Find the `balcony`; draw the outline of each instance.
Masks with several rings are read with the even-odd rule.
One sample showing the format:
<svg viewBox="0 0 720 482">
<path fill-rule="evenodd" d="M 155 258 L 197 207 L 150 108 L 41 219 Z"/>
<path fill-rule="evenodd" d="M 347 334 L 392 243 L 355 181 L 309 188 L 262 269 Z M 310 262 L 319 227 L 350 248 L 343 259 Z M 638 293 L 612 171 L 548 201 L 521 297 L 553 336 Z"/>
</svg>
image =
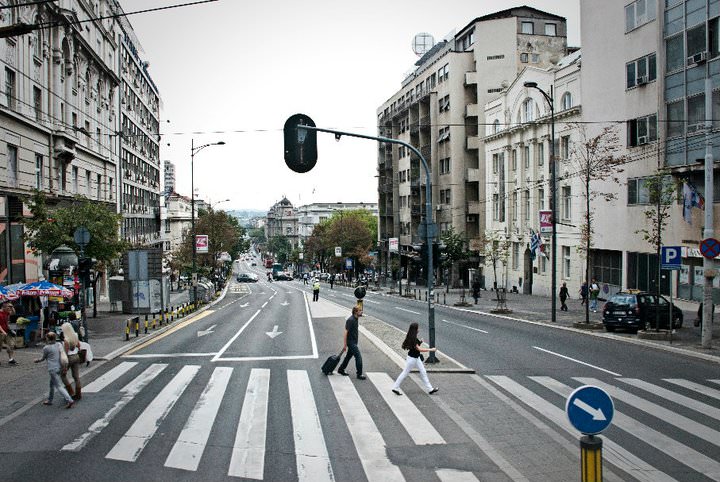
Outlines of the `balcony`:
<svg viewBox="0 0 720 482">
<path fill-rule="evenodd" d="M 466 174 L 465 181 L 468 182 L 479 182 L 480 180 L 480 170 L 476 168 L 467 168 L 466 170 Z"/>
<path fill-rule="evenodd" d="M 480 147 L 480 137 L 476 135 L 474 136 L 468 136 L 467 138 L 467 142 L 466 146 L 468 150 L 478 150 Z"/>
<path fill-rule="evenodd" d="M 465 75 L 465 83 L 464 81 L 465 86 L 476 85 L 477 85 L 478 81 L 478 72 L 474 71 L 472 72 L 466 72 Z"/>
<path fill-rule="evenodd" d="M 411 135 L 415 135 L 419 134 L 420 130 L 420 126 L 416 123 L 412 123 L 414 124 L 411 124 L 409 129 Z"/>
<path fill-rule="evenodd" d="M 481 203 L 478 201 L 469 201 L 466 203 L 467 213 L 468 215 L 473 214 L 479 215 L 481 211 Z"/>
<path fill-rule="evenodd" d="M 431 145 L 423 145 L 425 146 L 421 146 L 420 150 L 421 154 L 428 162 L 431 156 Z"/>
<path fill-rule="evenodd" d="M 480 116 L 480 112 L 479 105 L 477 104 L 467 104 L 466 107 L 465 117 L 478 117 Z"/>
<path fill-rule="evenodd" d="M 431 121 L 430 116 L 424 116 L 426 117 L 421 118 L 419 122 L 419 125 L 422 130 L 429 130 L 431 127 Z"/>
</svg>

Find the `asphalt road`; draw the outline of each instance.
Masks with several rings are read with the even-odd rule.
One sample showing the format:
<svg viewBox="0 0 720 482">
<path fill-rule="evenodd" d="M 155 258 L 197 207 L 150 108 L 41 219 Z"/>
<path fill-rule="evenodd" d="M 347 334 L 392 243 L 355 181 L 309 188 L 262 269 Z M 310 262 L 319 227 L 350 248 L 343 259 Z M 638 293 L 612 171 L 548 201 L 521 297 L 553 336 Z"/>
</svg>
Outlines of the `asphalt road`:
<svg viewBox="0 0 720 482">
<path fill-rule="evenodd" d="M 65 411 L 58 395 L 54 407 L 34 406 L 0 429 L 3 464 L 0 480 L 67 480 L 69 473 L 76 480 L 140 481 L 257 480 L 434 480 L 442 481 L 489 480 L 577 480 L 579 468 L 578 433 L 568 423 L 563 407 L 570 392 L 585 383 L 602 387 L 613 397 L 616 413 L 611 426 L 603 433 L 606 480 L 720 480 L 720 378 L 717 364 L 598 336 L 438 306 L 436 310 L 436 340 L 441 351 L 476 371 L 477 375 L 430 373 L 431 381 L 442 388 L 439 394 L 429 397 L 413 377 L 403 384 L 404 397 L 394 396 L 388 388 L 400 370 L 379 348 L 362 338 L 361 347 L 368 380 L 319 373 L 321 361 L 341 348 L 344 320 L 355 300 L 349 288 L 322 286 L 321 298 L 335 303 L 313 303 L 301 281 L 267 283 L 262 275 L 260 283 L 232 283 L 225 298 L 199 315 L 178 321 L 165 332 L 93 371 L 81 402 Z M 428 339 L 426 303 L 369 293 L 365 301 L 365 313 L 405 330 L 411 321 L 420 322 L 422 338 Z M 253 270 L 243 262 L 236 270 Z M 356 374 L 353 362 L 347 371 Z"/>
</svg>

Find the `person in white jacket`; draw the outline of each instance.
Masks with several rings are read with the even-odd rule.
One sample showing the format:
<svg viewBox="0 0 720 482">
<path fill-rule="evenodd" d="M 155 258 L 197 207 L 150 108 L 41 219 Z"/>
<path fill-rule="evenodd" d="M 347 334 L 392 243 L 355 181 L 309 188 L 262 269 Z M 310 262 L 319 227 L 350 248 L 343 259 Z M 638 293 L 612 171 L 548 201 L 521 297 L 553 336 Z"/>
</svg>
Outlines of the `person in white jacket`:
<svg viewBox="0 0 720 482">
<path fill-rule="evenodd" d="M 424 366 L 422 352 L 427 352 L 436 351 L 436 347 L 430 348 L 426 348 L 422 347 L 422 340 L 418 339 L 419 327 L 417 321 L 410 324 L 405 340 L 402 342 L 402 348 L 408 351 L 405 368 L 398 377 L 393 385 L 392 392 L 399 396 L 403 394 L 399 390 L 401 384 L 413 368 L 417 368 L 428 394 L 434 394 L 440 389 L 432 386 L 429 381 L 426 370 Z"/>
</svg>

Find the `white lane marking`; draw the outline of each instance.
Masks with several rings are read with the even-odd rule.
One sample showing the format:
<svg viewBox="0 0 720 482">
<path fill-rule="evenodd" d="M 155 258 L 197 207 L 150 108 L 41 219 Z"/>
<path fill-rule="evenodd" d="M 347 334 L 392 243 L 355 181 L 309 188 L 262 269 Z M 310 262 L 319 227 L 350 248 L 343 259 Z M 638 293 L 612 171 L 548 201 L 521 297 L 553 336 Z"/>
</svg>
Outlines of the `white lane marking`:
<svg viewBox="0 0 720 482">
<path fill-rule="evenodd" d="M 376 304 L 380 304 L 379 302 L 367 299 L 366 297 L 364 300 L 363 298 L 363 302 L 366 303 Z"/>
<path fill-rule="evenodd" d="M 659 418 L 666 423 L 674 426 L 708 442 L 720 447 L 720 432 L 717 431 L 675 412 L 643 399 L 635 395 L 593 378 L 577 377 L 573 378 L 584 384 L 595 385 L 607 391 L 609 395 L 628 404 L 646 412 L 655 417 Z M 720 476 L 720 463 L 715 474 Z"/>
<path fill-rule="evenodd" d="M 212 326 L 205 330 L 198 330 L 197 332 L 197 336 L 200 337 L 207 335 L 214 332 L 214 330 L 217 325 L 212 325 Z"/>
<path fill-rule="evenodd" d="M 72 442 L 65 445 L 61 450 L 72 451 L 78 451 L 84 447 L 90 440 L 107 426 L 108 426 L 114 417 L 126 405 L 149 383 L 157 377 L 168 365 L 166 364 L 152 364 L 136 378 L 120 390 L 123 396 L 105 415 L 90 425 L 87 431 Z"/>
<path fill-rule="evenodd" d="M 368 481 L 405 481 L 404 477 L 398 467 L 393 465 L 387 455 L 385 442 L 366 407 L 353 385 L 349 377 L 329 377 L 330 383 L 352 438 Z"/>
<path fill-rule="evenodd" d="M 257 316 L 262 310 L 257 310 L 255 313 L 225 345 L 221 349 L 211 360 L 212 362 L 216 362 L 220 357 L 242 333 Z"/>
<path fill-rule="evenodd" d="M 164 466 L 191 471 L 196 471 L 201 459 L 208 440 L 221 403 L 225 393 L 233 368 L 227 367 L 216 367 L 213 372 L 209 381 L 189 417 L 183 429 L 166 460 Z"/>
<path fill-rule="evenodd" d="M 266 307 L 268 303 L 268 301 L 266 301 L 261 307 L 261 309 Z"/>
<path fill-rule="evenodd" d="M 720 421 L 720 409 L 683 395 L 677 393 L 659 386 L 637 379 L 627 378 L 620 378 L 618 380 L 644 390 L 675 403 L 681 405 Z"/>
<path fill-rule="evenodd" d="M 716 384 L 720 384 L 720 379 L 711 379 L 713 380 L 708 380 L 711 382 Z"/>
<path fill-rule="evenodd" d="M 486 378 L 501 387 L 527 406 L 546 417 L 573 437 L 577 437 L 577 431 L 568 421 L 565 411 L 557 407 L 506 376 L 486 376 Z M 603 441 L 604 449 L 604 456 L 607 461 L 641 481 L 648 482 L 657 482 L 661 481 L 672 482 L 677 482 L 675 479 L 657 469 L 605 436 Z"/>
<path fill-rule="evenodd" d="M 105 457 L 109 459 L 134 462 L 158 429 L 161 422 L 167 415 L 201 367 L 197 365 L 189 365 L 183 367 L 173 379 L 163 389 L 138 417 L 128 430 Z"/>
<path fill-rule="evenodd" d="M 267 421 L 270 369 L 252 369 L 249 379 L 238 425 L 229 468 L 228 475 L 262 480 L 264 475 L 264 465 Z"/>
<path fill-rule="evenodd" d="M 152 358 L 171 358 L 194 357 L 212 357 L 218 354 L 215 352 L 210 352 L 208 353 L 183 353 L 161 354 L 142 354 L 124 355 L 123 358 L 149 359 Z"/>
<path fill-rule="evenodd" d="M 312 354 L 313 358 L 318 358 L 318 354 L 317 343 L 314 331 L 313 323 L 308 300 L 308 296 L 304 294 L 303 298 L 305 303 L 306 312 L 306 316 L 308 323 L 312 347 Z"/>
<path fill-rule="evenodd" d="M 665 435 L 616 410 L 612 424 L 680 462 L 710 478 L 716 478 L 720 472 L 720 463 Z M 548 377 L 529 377 L 539 383 L 562 396 L 567 397 L 573 392 L 572 388 Z M 588 378 L 588 383 L 599 387 L 595 380 Z M 608 391 L 606 387 L 601 387 Z"/>
<path fill-rule="evenodd" d="M 421 313 L 406 309 L 399 307 L 396 306 L 395 309 L 406 312 L 418 315 L 422 314 Z"/>
<path fill-rule="evenodd" d="M 311 482 L 334 481 L 334 476 L 323 434 L 317 409 L 309 378 L 307 372 L 303 370 L 288 370 L 287 374 L 293 432 L 295 443 L 295 451 L 298 480 L 302 482 Z"/>
<path fill-rule="evenodd" d="M 132 368 L 137 365 L 137 362 L 123 362 L 118 365 L 109 371 L 86 386 L 82 387 L 83 392 L 88 393 L 97 393 L 124 374 Z"/>
<path fill-rule="evenodd" d="M 702 385 L 682 379 L 663 379 L 668 382 L 691 390 L 699 393 L 706 396 L 720 400 L 720 390 L 715 389 Z"/>
<path fill-rule="evenodd" d="M 225 362 L 263 361 L 276 360 L 293 360 L 312 359 L 316 359 L 319 357 L 316 355 L 290 355 L 286 356 L 266 356 L 244 357 L 227 357 L 219 358 L 218 361 Z"/>
<path fill-rule="evenodd" d="M 599 367 L 564 355 L 554 352 L 535 346 L 533 348 L 546 353 L 583 365 L 605 372 L 617 377 L 621 377 L 622 375 Z"/>
<path fill-rule="evenodd" d="M 483 333 L 488 334 L 488 332 L 487 331 L 472 327 L 458 323 L 450 321 L 443 319 L 442 321 L 450 324 L 464 328 Z"/>
<path fill-rule="evenodd" d="M 479 482 L 479 481 L 472 472 L 468 472 L 451 469 L 436 469 L 436 474 L 441 481 L 442 482 Z"/>
<path fill-rule="evenodd" d="M 412 439 L 417 445 L 430 444 L 445 444 L 446 442 L 427 419 L 420 411 L 408 396 L 398 396 L 391 391 L 393 385 L 393 381 L 387 373 L 377 372 L 369 372 L 367 375 L 390 408 L 398 420 L 403 426 Z"/>
</svg>

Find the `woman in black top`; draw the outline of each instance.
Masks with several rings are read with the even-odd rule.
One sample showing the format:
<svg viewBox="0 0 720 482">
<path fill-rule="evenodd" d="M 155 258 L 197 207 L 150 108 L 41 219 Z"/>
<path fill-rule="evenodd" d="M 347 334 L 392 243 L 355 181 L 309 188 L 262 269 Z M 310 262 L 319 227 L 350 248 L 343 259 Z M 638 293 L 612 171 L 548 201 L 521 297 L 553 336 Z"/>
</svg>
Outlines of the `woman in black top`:
<svg viewBox="0 0 720 482">
<path fill-rule="evenodd" d="M 402 395 L 399 389 L 401 384 L 413 368 L 417 368 L 421 378 L 429 394 L 435 394 L 440 388 L 433 388 L 429 381 L 424 365 L 421 352 L 425 352 L 436 351 L 436 348 L 426 348 L 422 347 L 422 341 L 418 337 L 418 332 L 419 328 L 418 323 L 414 322 L 410 324 L 405 340 L 402 342 L 402 348 L 408 351 L 405 368 L 395 382 L 391 391 L 397 395 Z"/>
</svg>

